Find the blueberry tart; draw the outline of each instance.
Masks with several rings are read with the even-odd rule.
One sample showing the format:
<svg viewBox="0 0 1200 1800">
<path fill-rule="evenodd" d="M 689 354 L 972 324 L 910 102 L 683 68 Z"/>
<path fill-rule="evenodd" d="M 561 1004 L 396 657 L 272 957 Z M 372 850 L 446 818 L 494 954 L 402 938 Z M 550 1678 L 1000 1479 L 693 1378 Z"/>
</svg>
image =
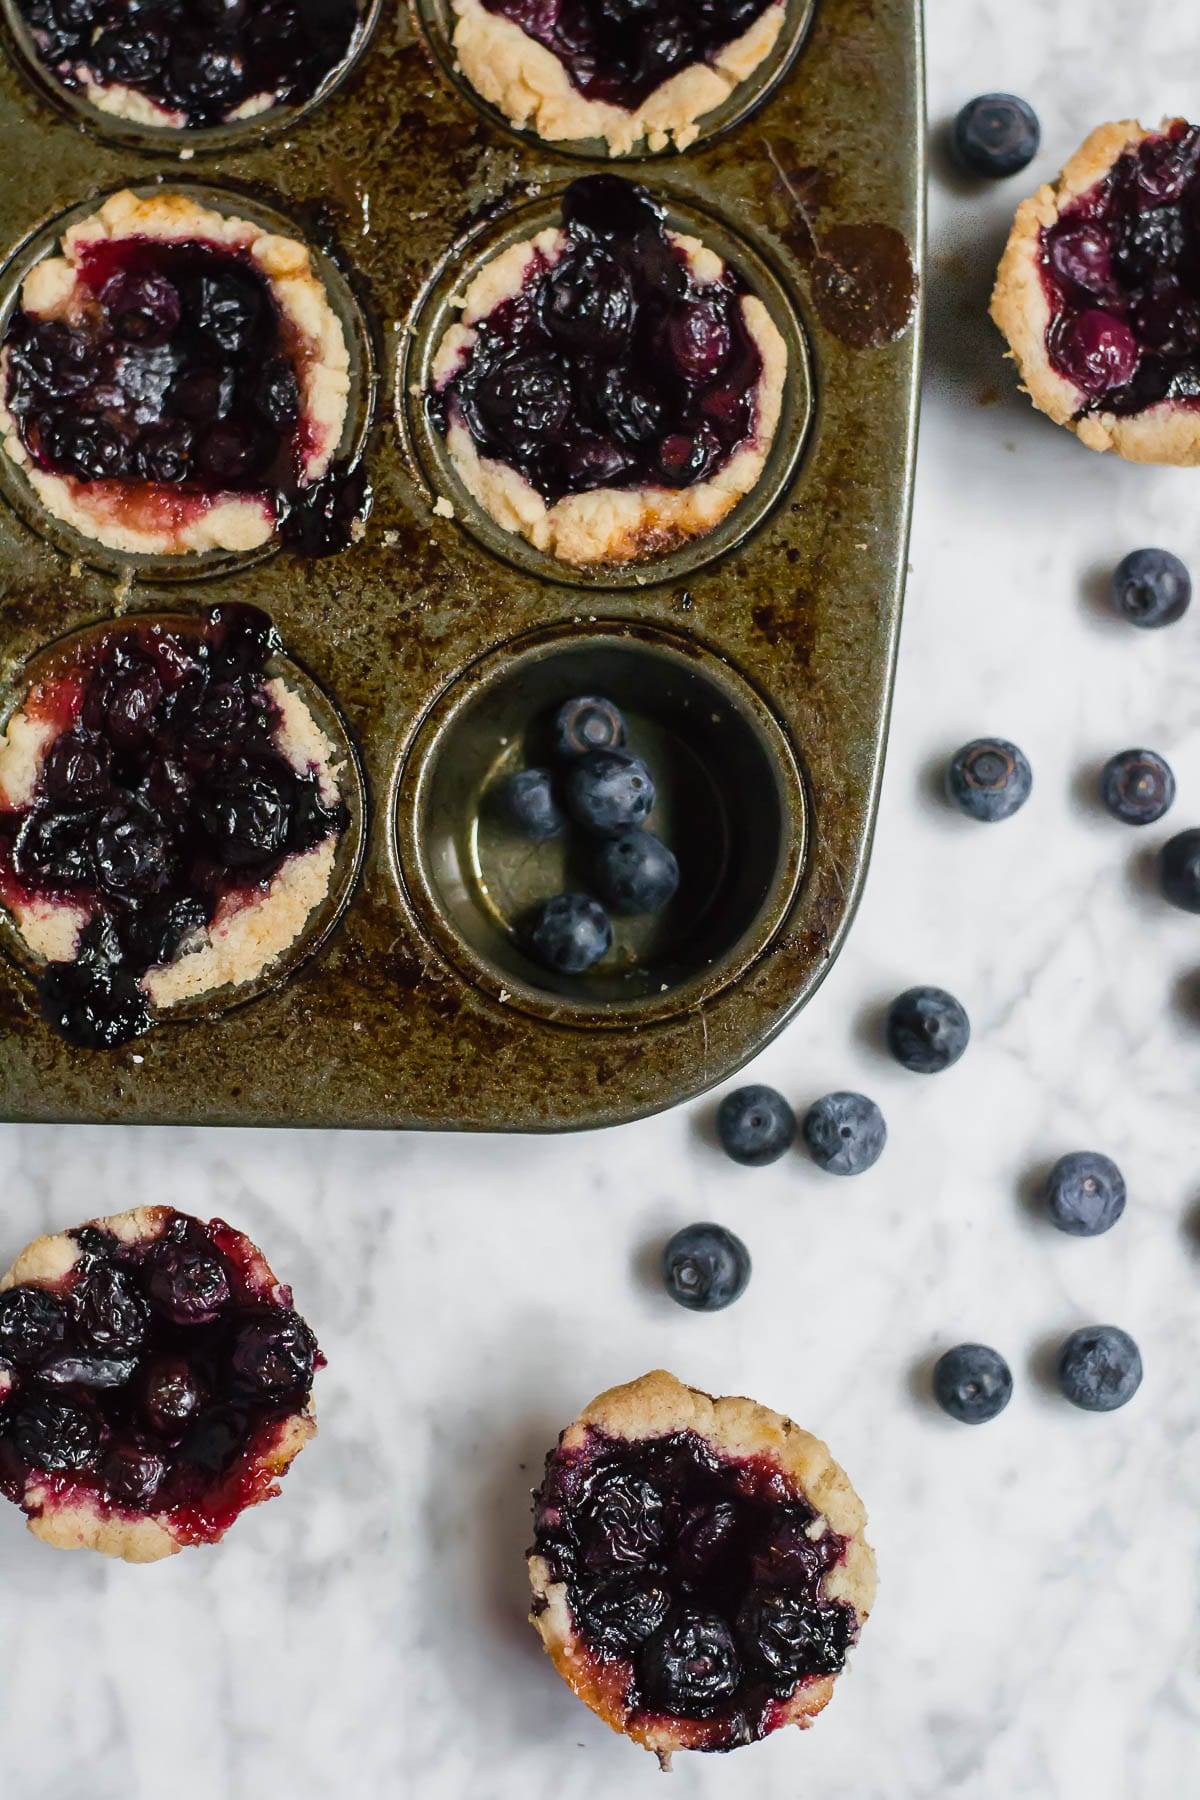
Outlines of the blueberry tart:
<svg viewBox="0 0 1200 1800">
<path fill-rule="evenodd" d="M 459 476 L 473 497 L 499 525 L 570 566 L 625 564 L 662 553 L 711 531 L 759 481 L 778 425 L 787 365 L 786 345 L 763 303 L 716 252 L 696 238 L 667 229 L 662 209 L 643 188 L 608 174 L 577 179 L 563 194 L 562 223 L 498 253 L 471 280 L 461 298 L 461 320 L 445 331 L 434 360 L 430 411 Z"/>
<path fill-rule="evenodd" d="M 24 1510 L 32 1534 L 59 1549 L 89 1548 L 132 1562 L 157 1561 L 187 1546 L 217 1542 L 246 1508 L 278 1495 L 278 1481 L 316 1430 L 312 1398 L 313 1372 L 325 1364 L 314 1337 L 254 1243 L 219 1219 L 207 1224 L 164 1205 L 130 1211 L 32 1242 L 0 1280 L 0 1492 Z"/>
<path fill-rule="evenodd" d="M 783 0 L 704 0 L 689 6 L 672 0 L 484 0 L 452 0 L 456 23 L 452 42 L 460 68 L 474 88 L 518 127 L 530 127 L 546 141 L 604 140 L 611 154 L 624 154 L 644 141 L 651 151 L 688 146 L 698 135 L 702 118 L 724 103 L 761 65 L 775 45 L 786 18 Z"/>
<path fill-rule="evenodd" d="M 764 1737 L 785 1724 L 809 1725 L 826 1704 L 874 1599 L 875 1569 L 862 1503 L 824 1444 L 778 1414 L 743 1398 L 712 1398 L 660 1370 L 599 1396 L 562 1435 L 535 1496 L 535 1543 L 529 1554 L 533 1623 L 563 1680 L 610 1726 L 667 1760 L 676 1749 L 729 1750 Z"/>
<path fill-rule="evenodd" d="M 346 336 L 303 243 L 209 208 L 184 194 L 161 190 L 144 197 L 122 191 L 63 234 L 60 254 L 40 260 L 26 277 L 0 353 L 0 429 L 6 454 L 21 467 L 42 508 L 85 538 L 115 551 L 166 556 L 212 551 L 251 551 L 269 542 L 286 516 L 328 478 L 347 418 L 350 381 Z"/>
<path fill-rule="evenodd" d="M 37 972 L 42 1003 L 50 1022 L 70 1041 L 91 1049 L 124 1043 L 179 1007 L 236 995 L 295 955 L 336 882 L 338 848 L 352 821 L 342 796 L 342 761 L 297 684 L 296 671 L 278 672 L 279 641 L 265 617 L 249 608 L 224 607 L 198 619 L 149 620 L 84 633 L 38 659 L 35 676 L 0 738 L 0 910 Z"/>
<path fill-rule="evenodd" d="M 1151 132 L 1132 121 L 1105 125 L 1095 130 L 1052 185 L 1045 185 L 1020 207 L 1000 268 L 992 303 L 992 316 L 1007 339 L 1033 404 L 1096 450 L 1113 450 L 1131 461 L 1192 466 L 1200 463 L 1200 128 L 1176 119 Z"/>
<path fill-rule="evenodd" d="M 357 0 L 163 0 L 149 7 L 136 0 L 15 0 L 40 64 L 51 79 L 107 115 L 143 126 L 180 130 L 225 125 L 261 116 L 282 105 L 299 106 L 321 91 L 356 46 L 362 31 Z"/>
</svg>

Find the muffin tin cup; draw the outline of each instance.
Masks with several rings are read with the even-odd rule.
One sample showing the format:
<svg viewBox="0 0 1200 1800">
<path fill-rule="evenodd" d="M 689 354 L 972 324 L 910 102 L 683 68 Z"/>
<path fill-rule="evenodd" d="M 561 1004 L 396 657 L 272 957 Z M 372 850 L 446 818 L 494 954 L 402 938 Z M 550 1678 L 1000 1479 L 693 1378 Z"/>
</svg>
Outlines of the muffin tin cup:
<svg viewBox="0 0 1200 1800">
<path fill-rule="evenodd" d="M 229 1009 L 246 1005 L 281 986 L 327 940 L 348 905 L 362 866 L 366 831 L 366 791 L 358 755 L 339 712 L 321 686 L 287 654 L 276 654 L 265 667 L 265 679 L 282 678 L 301 698 L 336 753 L 334 772 L 351 821 L 339 840 L 329 891 L 286 951 L 253 979 L 198 995 L 162 1011 L 151 1007 L 152 1018 L 166 1026 L 194 1019 L 213 1019 Z M 128 613 L 121 621 L 101 620 L 47 645 L 23 667 L 19 680 L 11 683 L 7 704 L 0 703 L 0 737 L 33 686 L 53 673 L 72 652 L 121 628 L 160 625 L 194 631 L 201 622 L 197 614 L 152 611 Z M 27 945 L 14 921 L 0 905 L 0 951 L 30 979 L 36 979 L 47 965 Z"/>
<path fill-rule="evenodd" d="M 526 241 L 560 222 L 561 188 L 537 203 L 490 219 L 457 246 L 432 275 L 409 317 L 397 366 L 395 403 L 405 448 L 423 472 L 432 501 L 449 501 L 456 521 L 492 553 L 533 577 L 572 586 L 610 590 L 681 580 L 738 545 L 767 517 L 794 475 L 812 420 L 815 400 L 806 332 L 783 282 L 768 259 L 716 214 L 670 197 L 669 190 L 655 185 L 666 202 L 666 228 L 698 238 L 747 281 L 750 291 L 761 299 L 785 343 L 788 361 L 780 418 L 758 481 L 714 529 L 669 553 L 620 566 L 573 567 L 502 527 L 468 491 L 442 436 L 429 418 L 425 398 L 431 389 L 433 364 L 444 334 L 461 316 L 454 303 L 484 266 L 511 245 Z"/>
</svg>

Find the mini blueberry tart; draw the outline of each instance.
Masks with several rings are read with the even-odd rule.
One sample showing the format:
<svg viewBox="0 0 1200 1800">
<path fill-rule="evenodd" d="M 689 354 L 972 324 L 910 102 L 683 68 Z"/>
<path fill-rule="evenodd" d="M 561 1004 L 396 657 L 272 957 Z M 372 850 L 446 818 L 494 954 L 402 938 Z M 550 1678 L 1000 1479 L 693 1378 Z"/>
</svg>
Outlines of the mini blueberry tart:
<svg viewBox="0 0 1200 1800">
<path fill-rule="evenodd" d="M 1093 132 L 1052 185 L 1045 185 L 1020 207 L 1000 266 L 991 314 L 1007 339 L 1029 395 L 1040 410 L 1074 431 L 1088 447 L 1139 462 L 1181 465 L 1200 464 L 1200 128 L 1175 119 L 1152 132 L 1131 121 L 1104 125 Z"/>
<path fill-rule="evenodd" d="M 528 1560 L 534 1597 L 530 1617 L 563 1680 L 605 1722 L 666 1760 L 678 1749 L 725 1751 L 757 1740 L 790 1723 L 806 1728 L 824 1707 L 874 1601 L 876 1562 L 863 1534 L 867 1517 L 855 1490 L 824 1444 L 776 1413 L 743 1398 L 712 1398 L 659 1370 L 598 1397 L 561 1436 L 534 1501 L 535 1541 Z"/>
<path fill-rule="evenodd" d="M 24 1510 L 32 1534 L 59 1549 L 88 1548 L 132 1562 L 157 1561 L 187 1546 L 217 1542 L 246 1508 L 278 1495 L 280 1478 L 316 1430 L 312 1396 L 313 1371 L 325 1365 L 315 1339 L 254 1243 L 219 1219 L 207 1224 L 164 1205 L 130 1211 L 32 1242 L 0 1280 L 0 1492 Z"/>
<path fill-rule="evenodd" d="M 0 907 L 39 974 L 40 997 L 48 1019 L 68 1041 L 91 1049 L 122 1044 L 181 1006 L 232 995 L 270 972 L 301 943 L 335 883 L 338 846 L 352 823 L 342 796 L 340 758 L 292 678 L 270 670 L 281 645 L 267 619 L 249 607 L 222 607 L 199 619 L 125 623 L 81 635 L 46 657 L 0 739 Z"/>
<path fill-rule="evenodd" d="M 473 87 L 518 127 L 530 127 L 546 141 L 604 139 L 613 155 L 626 153 L 644 140 L 653 152 L 674 144 L 682 150 L 697 138 L 700 120 L 722 104 L 755 72 L 773 49 L 785 21 L 784 0 L 702 0 L 690 5 L 670 0 L 452 0 L 457 21 L 452 42 L 460 68 Z"/>
<path fill-rule="evenodd" d="M 709 533 L 760 480 L 779 421 L 787 366 L 787 347 L 763 303 L 715 251 L 696 238 L 666 229 L 662 209 L 642 187 L 602 174 L 573 182 L 563 196 L 561 224 L 497 253 L 471 280 L 461 298 L 461 321 L 446 330 L 435 355 L 429 409 L 464 486 L 496 523 L 564 563 L 579 567 L 636 562 Z"/>
<path fill-rule="evenodd" d="M 108 115 L 140 125 L 178 130 L 224 125 L 261 116 L 279 106 L 300 106 L 319 92 L 349 56 L 361 35 L 362 15 L 356 0 L 157 0 L 149 7 L 136 0 L 15 0 L 47 76 Z"/>
<path fill-rule="evenodd" d="M 63 234 L 60 254 L 38 261 L 26 277 L 0 353 L 0 429 L 6 454 L 21 467 L 42 508 L 85 538 L 115 551 L 171 557 L 216 550 L 246 552 L 267 544 L 291 511 L 321 506 L 347 418 L 350 378 L 346 336 L 304 244 L 164 189 L 143 197 L 122 191 Z"/>
</svg>

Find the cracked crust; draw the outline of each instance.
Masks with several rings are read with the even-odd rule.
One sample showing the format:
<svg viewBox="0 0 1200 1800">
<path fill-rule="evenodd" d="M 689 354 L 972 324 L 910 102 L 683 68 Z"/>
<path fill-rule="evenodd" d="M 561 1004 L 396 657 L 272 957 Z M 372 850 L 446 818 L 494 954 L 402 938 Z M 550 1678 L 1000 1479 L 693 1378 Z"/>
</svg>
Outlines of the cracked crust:
<svg viewBox="0 0 1200 1800">
<path fill-rule="evenodd" d="M 1170 128 L 1176 121 L 1167 119 L 1156 132 L 1133 121 L 1106 123 L 1093 131 L 1052 184 L 1045 184 L 1019 207 L 998 271 L 990 314 L 1008 343 L 1024 388 L 1036 407 L 1057 423 L 1071 429 L 1087 447 L 1101 452 L 1111 450 L 1130 462 L 1200 466 L 1200 413 L 1164 402 L 1130 418 L 1103 412 L 1077 417 L 1089 396 L 1052 367 L 1045 344 L 1052 315 L 1040 268 L 1041 231 L 1053 226 L 1070 203 L 1097 186 L 1126 151 Z"/>
<path fill-rule="evenodd" d="M 817 1513 L 817 1521 L 847 1539 L 846 1556 L 823 1580 L 824 1597 L 852 1605 L 862 1627 L 876 1597 L 875 1555 L 865 1540 L 866 1511 L 849 1479 L 823 1442 L 778 1413 L 741 1396 L 715 1397 L 684 1384 L 665 1370 L 658 1370 L 597 1396 L 565 1431 L 559 1443 L 564 1451 L 585 1447 L 590 1427 L 630 1442 L 686 1431 L 696 1434 L 730 1458 L 769 1458 Z M 579 1639 L 569 1609 L 566 1584 L 554 1582 L 546 1559 L 533 1554 L 528 1561 L 534 1601 L 529 1617 L 561 1677 L 585 1704 L 614 1729 L 665 1758 L 676 1750 L 702 1747 L 708 1736 L 708 1721 L 631 1717 L 624 1703 L 622 1669 L 595 1657 Z M 805 1728 L 829 1702 L 837 1677 L 828 1675 L 803 1681 L 788 1700 L 779 1704 L 773 1729 L 789 1723 Z"/>
<path fill-rule="evenodd" d="M 500 526 L 561 561 L 575 567 L 628 563 L 660 555 L 713 530 L 754 487 L 762 475 L 780 419 L 787 368 L 786 344 L 762 302 L 755 294 L 741 298 L 743 321 L 761 356 L 754 434 L 711 477 L 688 488 L 646 487 L 635 489 L 602 488 L 565 496 L 551 506 L 512 465 L 480 454 L 457 407 L 452 403 L 446 441 L 452 462 L 469 493 Z M 476 339 L 475 325 L 519 291 L 538 260 L 552 264 L 567 243 L 566 233 L 552 227 L 528 241 L 508 247 L 478 272 L 461 298 L 461 321 L 445 332 L 432 365 L 434 388 L 443 388 L 470 353 Z M 726 267 L 717 253 L 694 237 L 670 231 L 669 238 L 685 254 L 694 280 L 702 286 L 720 279 Z"/>
<path fill-rule="evenodd" d="M 106 1504 L 84 1489 L 62 1492 L 51 1483 L 34 1477 L 27 1482 L 21 1503 L 31 1535 L 58 1549 L 93 1549 L 104 1555 L 135 1563 L 154 1562 L 177 1553 L 189 1543 L 168 1515 L 137 1515 Z M 58 1289 L 67 1281 L 82 1253 L 78 1245 L 66 1232 L 39 1237 L 22 1250 L 0 1280 L 0 1293 L 20 1283 Z M 302 1410 L 281 1420 L 275 1441 L 263 1452 L 260 1464 L 265 1480 L 252 1505 L 278 1494 L 277 1482 L 317 1429 L 311 1391 Z M 174 1209 L 152 1205 L 85 1222 L 112 1234 L 125 1244 L 148 1243 L 162 1235 Z M 273 1299 L 282 1289 L 262 1254 L 243 1240 L 252 1253 L 254 1287 Z"/>
<path fill-rule="evenodd" d="M 773 0 L 741 36 L 721 49 L 711 63 L 697 62 L 682 69 L 665 81 L 634 109 L 588 99 L 571 81 L 567 68 L 553 52 L 503 15 L 491 12 L 478 0 L 453 0 L 457 20 L 452 43 L 461 70 L 474 88 L 519 128 L 530 127 L 545 141 L 604 140 L 612 156 L 629 153 L 644 139 L 649 150 L 684 149 L 699 136 L 699 121 L 726 101 L 768 56 L 779 36 L 786 15 L 783 0 Z"/>
<path fill-rule="evenodd" d="M 76 277 L 76 263 L 83 247 L 103 239 L 149 238 L 167 242 L 199 240 L 249 254 L 267 280 L 291 344 L 308 444 L 304 460 L 304 485 L 317 481 L 330 466 L 343 432 L 350 398 L 349 355 L 343 330 L 302 242 L 270 232 L 252 222 L 207 208 L 186 195 L 162 191 L 142 198 L 127 190 L 109 197 L 95 214 L 68 229 L 61 242 L 62 255 L 44 259 L 31 270 L 21 289 L 21 308 L 30 315 L 76 322 L 89 298 Z M 210 496 L 185 495 L 170 485 L 138 483 L 139 505 L 131 506 L 129 485 L 116 481 L 87 482 L 39 469 L 29 455 L 7 403 L 7 354 L 0 355 L 0 429 L 5 453 L 18 466 L 45 509 L 83 536 L 120 553 L 158 555 L 198 554 L 215 550 L 247 552 L 270 542 L 277 525 L 273 503 L 267 495 L 216 492 Z"/>
</svg>

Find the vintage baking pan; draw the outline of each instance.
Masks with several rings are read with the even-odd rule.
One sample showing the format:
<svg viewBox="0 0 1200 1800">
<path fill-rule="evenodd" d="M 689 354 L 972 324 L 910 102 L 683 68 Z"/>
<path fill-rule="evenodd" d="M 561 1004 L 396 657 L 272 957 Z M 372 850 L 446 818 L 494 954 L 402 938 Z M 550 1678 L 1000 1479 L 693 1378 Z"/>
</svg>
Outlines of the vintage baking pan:
<svg viewBox="0 0 1200 1800">
<path fill-rule="evenodd" d="M 924 134 L 918 0 L 794 0 L 779 47 L 732 116 L 715 118 L 688 152 L 628 159 L 623 167 L 750 274 L 792 351 L 783 423 L 761 484 L 710 539 L 619 575 L 582 575 L 500 536 L 461 493 L 415 396 L 462 273 L 491 249 L 554 217 L 564 184 L 597 164 L 595 144 L 558 152 L 491 115 L 455 73 L 441 0 L 424 0 L 417 14 L 376 6 L 347 74 L 299 116 L 208 133 L 187 154 L 46 93 L 8 21 L 0 85 L 2 305 L 77 208 L 125 185 L 188 184 L 308 238 L 351 327 L 356 401 L 347 444 L 363 446 L 376 499 L 365 539 L 338 557 L 308 563 L 285 550 L 190 571 L 122 567 L 51 532 L 5 480 L 0 516 L 0 718 L 21 693 L 28 661 L 62 634 L 134 611 L 190 613 L 220 600 L 249 600 L 272 615 L 289 655 L 330 696 L 357 756 L 361 859 L 339 886 L 345 905 L 300 968 L 242 1004 L 162 1026 L 116 1051 L 75 1050 L 51 1033 L 18 957 L 0 958 L 0 1115 L 3 1119 L 555 1130 L 621 1121 L 672 1104 L 731 1073 L 801 1008 L 837 955 L 863 882 L 883 757 L 905 569 L 919 368 Z M 579 690 L 611 694 L 659 775 L 665 824 L 687 873 L 686 894 L 661 921 L 631 924 L 620 964 L 551 991 L 523 954 L 513 922 L 561 876 L 561 849 L 514 844 L 489 825 L 480 790 L 522 755 L 548 708 Z"/>
</svg>

